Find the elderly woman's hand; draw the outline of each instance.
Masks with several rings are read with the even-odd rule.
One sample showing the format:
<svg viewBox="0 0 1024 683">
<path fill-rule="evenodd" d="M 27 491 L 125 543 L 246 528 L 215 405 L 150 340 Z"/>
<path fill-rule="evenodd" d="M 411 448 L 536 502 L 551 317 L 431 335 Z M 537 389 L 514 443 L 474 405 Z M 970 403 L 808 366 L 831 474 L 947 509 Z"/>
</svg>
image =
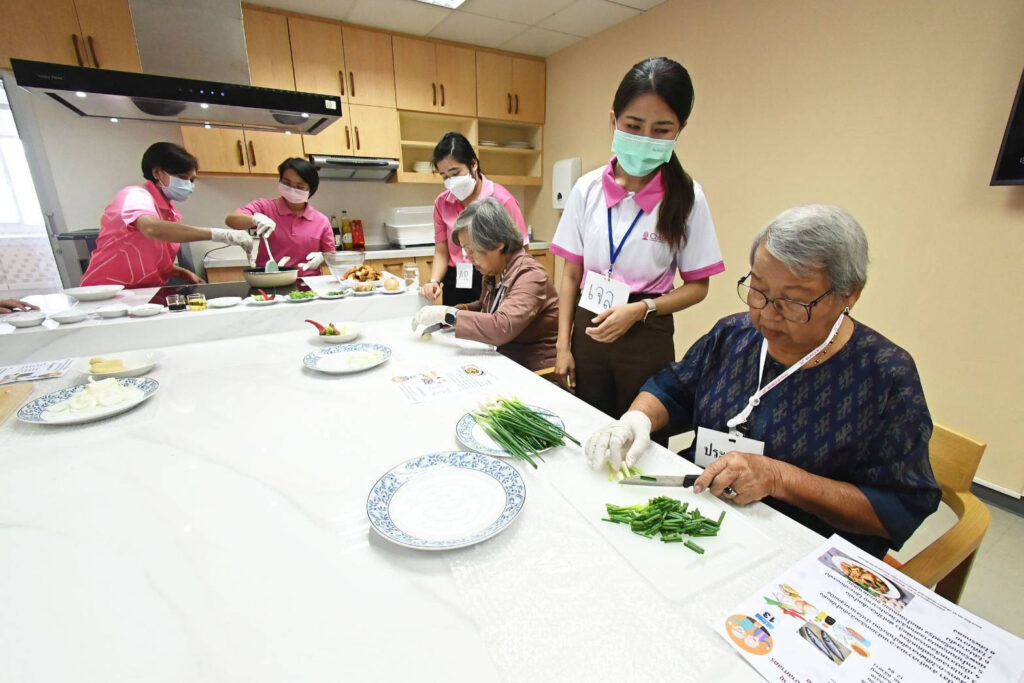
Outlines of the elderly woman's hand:
<svg viewBox="0 0 1024 683">
<path fill-rule="evenodd" d="M 731 451 L 710 464 L 694 484 L 694 494 L 709 488 L 712 494 L 740 505 L 745 505 L 775 495 L 781 483 L 781 462 L 758 454 Z M 734 492 L 730 495 L 727 488 Z"/>
<path fill-rule="evenodd" d="M 622 336 L 635 324 L 643 320 L 647 308 L 641 301 L 627 304 L 612 307 L 597 315 L 591 322 L 597 326 L 585 329 L 586 334 L 596 341 L 604 343 L 612 343 Z"/>
<path fill-rule="evenodd" d="M 0 314 L 10 313 L 16 310 L 24 311 L 33 310 L 38 310 L 38 307 L 17 299 L 2 299 L 0 302 Z"/>
</svg>

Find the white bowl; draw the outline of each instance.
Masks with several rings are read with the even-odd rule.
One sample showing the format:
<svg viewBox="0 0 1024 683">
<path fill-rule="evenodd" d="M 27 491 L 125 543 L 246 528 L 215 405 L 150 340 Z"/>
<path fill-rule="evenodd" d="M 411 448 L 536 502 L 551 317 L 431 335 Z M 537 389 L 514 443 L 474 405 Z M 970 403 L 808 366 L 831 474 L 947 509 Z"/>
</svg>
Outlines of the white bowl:
<svg viewBox="0 0 1024 683">
<path fill-rule="evenodd" d="M 142 375 L 147 373 L 162 359 L 164 354 L 159 351 L 146 351 L 142 352 L 126 352 L 97 356 L 109 360 L 120 359 L 123 363 L 126 369 L 118 371 L 105 373 L 94 373 L 90 371 L 89 358 L 82 358 L 76 365 L 76 369 L 82 373 L 97 379 L 103 379 L 111 377 L 133 377 Z"/>
<path fill-rule="evenodd" d="M 128 306 L 124 304 L 109 304 L 98 309 L 96 312 L 101 318 L 114 318 L 126 316 L 128 312 Z"/>
<path fill-rule="evenodd" d="M 339 330 L 343 328 L 346 330 L 344 334 L 327 336 L 316 334 L 317 338 L 321 341 L 328 344 L 337 344 L 350 342 L 359 337 L 362 331 L 358 324 L 350 322 L 344 322 L 340 323 L 334 323 L 335 327 Z"/>
<path fill-rule="evenodd" d="M 25 312 L 19 312 L 8 315 L 2 318 L 3 322 L 6 322 L 17 328 L 24 328 L 33 327 L 41 324 L 46 317 L 46 315 L 39 311 L 27 311 Z"/>
<path fill-rule="evenodd" d="M 99 285 L 95 286 L 90 286 L 71 288 L 64 290 L 65 294 L 69 295 L 80 301 L 94 301 L 112 298 L 119 292 L 124 289 L 124 285 Z"/>
<path fill-rule="evenodd" d="M 147 303 L 132 307 L 129 311 L 130 315 L 137 317 L 148 317 L 156 315 L 166 310 L 164 307 L 158 304 Z"/>
<path fill-rule="evenodd" d="M 210 308 L 225 308 L 232 307 L 238 304 L 242 301 L 242 297 L 219 297 L 217 298 L 209 299 L 207 303 Z"/>
<path fill-rule="evenodd" d="M 53 320 L 61 324 L 71 324 L 79 322 L 88 317 L 88 312 L 75 309 L 69 309 L 51 314 L 49 317 Z"/>
</svg>

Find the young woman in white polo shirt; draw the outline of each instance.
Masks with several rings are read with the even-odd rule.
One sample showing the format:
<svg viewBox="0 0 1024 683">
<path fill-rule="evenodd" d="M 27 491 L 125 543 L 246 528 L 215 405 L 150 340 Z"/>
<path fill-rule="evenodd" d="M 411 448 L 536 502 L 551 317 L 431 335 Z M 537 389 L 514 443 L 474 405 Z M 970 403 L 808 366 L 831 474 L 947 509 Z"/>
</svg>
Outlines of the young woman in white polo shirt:
<svg viewBox="0 0 1024 683">
<path fill-rule="evenodd" d="M 694 99 L 692 80 L 684 67 L 671 59 L 660 57 L 643 60 L 630 69 L 616 90 L 611 113 L 613 156 L 609 164 L 583 175 L 570 192 L 550 250 L 565 260 L 561 284 L 556 373 L 583 400 L 614 417 L 625 413 L 645 380 L 674 360 L 672 314 L 704 300 L 710 277 L 725 270 L 704 190 L 683 170 L 673 147 L 691 112 Z M 680 287 L 673 285 L 677 271 L 684 281 Z M 663 443 L 668 435 L 655 435 Z"/>
</svg>

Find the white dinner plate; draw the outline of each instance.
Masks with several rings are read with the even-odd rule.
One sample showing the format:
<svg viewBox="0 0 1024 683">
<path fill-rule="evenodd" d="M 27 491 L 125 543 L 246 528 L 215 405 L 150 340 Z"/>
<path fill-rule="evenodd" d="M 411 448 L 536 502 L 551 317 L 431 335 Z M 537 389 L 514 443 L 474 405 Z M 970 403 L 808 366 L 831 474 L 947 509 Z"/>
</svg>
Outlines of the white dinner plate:
<svg viewBox="0 0 1024 683">
<path fill-rule="evenodd" d="M 466 413 L 461 417 L 456 426 L 456 435 L 459 442 L 464 446 L 473 450 L 487 455 L 499 457 L 514 457 L 505 450 L 499 446 L 484 432 L 482 428 L 473 418 L 471 413 Z M 533 405 L 528 405 L 529 408 L 542 415 L 559 428 L 564 429 L 564 423 L 558 415 L 544 408 Z M 551 449 L 549 448 L 539 452 L 544 453 Z"/>
<path fill-rule="evenodd" d="M 210 308 L 225 308 L 232 307 L 238 304 L 242 301 L 242 297 L 231 296 L 233 297 L 220 297 L 209 299 L 207 303 Z"/>
<path fill-rule="evenodd" d="M 89 358 L 82 358 L 76 365 L 77 370 L 98 380 L 113 377 L 135 377 L 143 375 L 150 371 L 163 357 L 163 353 L 159 351 L 150 351 L 146 352 L 126 352 L 107 355 L 98 355 L 93 357 L 109 360 L 121 360 L 126 369 L 118 371 L 105 373 L 93 373 L 90 369 Z"/>
<path fill-rule="evenodd" d="M 13 313 L 0 317 L 0 321 L 5 322 L 17 328 L 25 328 L 38 326 L 46 319 L 46 315 L 40 311 L 22 311 Z"/>
<path fill-rule="evenodd" d="M 128 311 L 128 306 L 120 303 L 115 303 L 111 304 L 108 304 L 96 310 L 97 315 L 102 318 L 115 318 L 127 316 Z"/>
<path fill-rule="evenodd" d="M 267 300 L 257 300 L 250 296 L 245 299 L 247 303 L 251 305 L 262 306 L 270 305 L 275 304 L 282 298 L 279 294 L 275 298 Z"/>
<path fill-rule="evenodd" d="M 311 301 L 315 300 L 319 297 L 314 293 L 314 296 L 310 297 L 302 298 L 295 299 L 288 296 L 289 295 L 284 295 L 280 298 L 289 303 L 299 303 Z"/>
<path fill-rule="evenodd" d="M 147 303 L 131 307 L 128 312 L 132 317 L 147 317 L 154 316 L 167 311 L 166 307 L 156 304 Z"/>
<path fill-rule="evenodd" d="M 351 342 L 360 336 L 361 332 L 361 328 L 355 323 L 339 323 L 334 325 L 336 329 L 345 328 L 346 332 L 340 335 L 316 335 L 317 339 L 328 344 L 339 344 Z"/>
<path fill-rule="evenodd" d="M 356 296 L 367 296 L 375 294 L 377 291 L 376 287 L 375 289 L 366 291 L 353 290 L 353 294 Z"/>
<path fill-rule="evenodd" d="M 75 309 L 68 309 L 66 310 L 50 314 L 51 319 L 63 325 L 66 324 L 73 324 L 81 321 L 87 318 L 89 314 L 88 312 Z"/>
<path fill-rule="evenodd" d="M 97 285 L 95 286 L 88 286 L 65 289 L 64 293 L 71 296 L 80 301 L 94 301 L 112 298 L 119 292 L 124 289 L 124 285 Z"/>
<path fill-rule="evenodd" d="M 303 358 L 303 367 L 330 374 L 346 374 L 364 371 L 386 362 L 392 356 L 392 351 L 388 346 L 374 343 L 356 343 L 331 346 L 311 352 Z"/>
<path fill-rule="evenodd" d="M 525 484 L 519 472 L 509 464 L 483 454 L 453 451 L 435 453 L 411 459 L 390 470 L 375 483 L 367 499 L 367 515 L 373 528 L 385 538 L 399 545 L 415 549 L 440 550 L 464 547 L 489 539 L 509 526 L 517 517 L 525 502 Z"/>
<path fill-rule="evenodd" d="M 346 290 L 339 290 L 342 292 L 339 294 L 329 294 L 331 293 L 318 294 L 318 298 L 323 299 L 331 300 L 332 299 L 339 299 L 351 295 L 352 291 L 350 289 Z M 333 291 L 339 291 L 338 289 Z"/>
<path fill-rule="evenodd" d="M 133 387 L 137 390 L 136 395 L 117 404 L 74 413 L 67 411 L 59 413 L 49 413 L 47 409 L 58 402 L 66 400 L 80 391 L 84 391 L 88 385 L 82 384 L 53 392 L 28 402 L 21 407 L 17 414 L 18 419 L 24 422 L 39 424 L 78 424 L 98 420 L 125 412 L 135 407 L 153 395 L 159 387 L 159 383 L 153 378 L 119 378 L 117 382 L 123 386 Z"/>
</svg>

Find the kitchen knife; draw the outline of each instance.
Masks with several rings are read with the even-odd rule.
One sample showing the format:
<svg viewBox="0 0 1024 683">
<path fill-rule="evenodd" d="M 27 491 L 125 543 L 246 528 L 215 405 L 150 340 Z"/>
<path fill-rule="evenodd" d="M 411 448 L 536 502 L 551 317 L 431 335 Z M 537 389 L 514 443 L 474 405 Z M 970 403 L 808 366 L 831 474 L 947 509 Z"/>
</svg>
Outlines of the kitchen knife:
<svg viewBox="0 0 1024 683">
<path fill-rule="evenodd" d="M 443 323 L 437 323 L 426 327 L 420 332 L 420 336 L 425 336 L 433 333 L 439 331 L 443 327 Z"/>
<path fill-rule="evenodd" d="M 626 485 L 664 486 L 685 487 L 692 487 L 694 483 L 700 475 L 691 474 L 686 476 L 670 475 L 638 475 L 623 479 L 618 483 Z"/>
</svg>

